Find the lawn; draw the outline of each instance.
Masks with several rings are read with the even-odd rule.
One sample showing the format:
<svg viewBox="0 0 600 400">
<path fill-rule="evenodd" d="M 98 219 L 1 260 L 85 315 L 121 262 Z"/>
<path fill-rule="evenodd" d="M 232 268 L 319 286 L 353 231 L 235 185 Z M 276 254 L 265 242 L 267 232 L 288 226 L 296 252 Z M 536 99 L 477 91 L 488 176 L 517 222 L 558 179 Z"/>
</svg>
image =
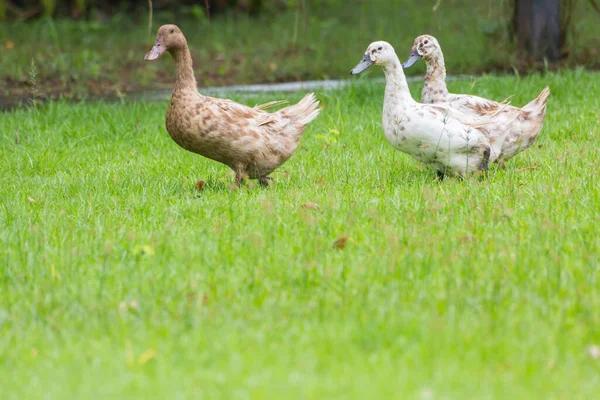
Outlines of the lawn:
<svg viewBox="0 0 600 400">
<path fill-rule="evenodd" d="M 552 90 L 545 127 L 533 148 L 509 162 L 503 171 L 492 165 L 488 179 L 435 181 L 435 173 L 392 148 L 381 134 L 382 83 L 369 84 L 369 76 L 357 78 L 354 85 L 338 91 L 316 93 L 326 108 L 307 130 L 296 155 L 273 175 L 274 184 L 266 189 L 250 184 L 237 191 L 229 189 L 234 177 L 228 168 L 179 149 L 163 128 L 167 102 L 75 103 L 61 102 L 0 114 L 0 264 L 0 384 L 4 399 L 69 398 L 227 398 L 584 399 L 595 398 L 600 387 L 600 360 L 588 347 L 600 343 L 600 284 L 598 271 L 600 248 L 600 97 L 590 89 L 600 80 L 600 74 L 581 70 L 543 75 L 481 78 L 449 83 L 451 90 L 502 99 L 514 93 L 513 104 L 524 105 L 548 84 Z M 298 101 L 303 92 L 232 98 L 252 105 L 277 98 Z M 198 178 L 208 182 L 201 193 L 193 188 Z M 344 246 L 333 246 L 341 238 L 348 238 Z M 421 85 L 411 84 L 415 98 Z"/>
<path fill-rule="evenodd" d="M 449 74 L 478 73 L 485 71 L 511 71 L 530 67 L 516 53 L 508 31 L 510 16 L 509 1 L 451 0 L 434 1 L 388 0 L 353 0 L 351 5 L 340 7 L 337 1 L 307 1 L 306 15 L 292 7 L 283 12 L 267 13 L 255 20 L 242 15 L 217 15 L 210 23 L 206 18 L 194 19 L 191 11 L 184 9 L 156 10 L 152 31 L 148 33 L 147 14 L 144 9 L 134 17 L 118 14 L 104 20 L 80 21 L 43 19 L 33 22 L 6 22 L 0 24 L 0 104 L 15 102 L 30 95 L 29 83 L 34 80 L 38 96 L 87 98 L 100 96 L 119 97 L 133 91 L 170 85 L 173 79 L 173 70 L 162 63 L 145 63 L 143 58 L 154 42 L 157 27 L 165 23 L 178 23 L 188 39 L 195 63 L 198 82 L 202 86 L 288 81 L 346 77 L 349 67 L 373 40 L 387 40 L 395 46 L 400 57 L 407 57 L 415 37 L 427 32 L 437 37 L 445 53 Z M 567 45 L 569 52 L 560 65 L 581 65 L 592 68 L 600 66 L 600 17 L 586 0 L 579 0 L 573 18 L 576 23 L 570 28 Z M 408 74 L 422 74 L 425 68 L 422 64 L 409 70 Z M 35 64 L 35 79 L 32 73 L 32 60 Z M 437 2 L 437 11 L 431 11 Z"/>
</svg>

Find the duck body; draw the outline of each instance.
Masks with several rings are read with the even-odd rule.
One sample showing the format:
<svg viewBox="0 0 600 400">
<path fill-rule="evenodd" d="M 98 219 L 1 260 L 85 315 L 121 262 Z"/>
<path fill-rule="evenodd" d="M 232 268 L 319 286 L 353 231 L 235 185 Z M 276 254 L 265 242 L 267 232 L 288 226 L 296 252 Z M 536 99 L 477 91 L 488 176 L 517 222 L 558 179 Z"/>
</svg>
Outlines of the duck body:
<svg viewBox="0 0 600 400">
<path fill-rule="evenodd" d="M 410 155 L 422 163 L 431 167 L 442 174 L 466 176 L 473 172 L 486 170 L 490 160 L 491 148 L 489 141 L 482 132 L 451 117 L 447 117 L 446 109 L 442 108 L 430 107 L 417 103 L 406 105 L 396 104 L 394 97 L 386 96 L 382 121 L 384 136 L 391 145 L 398 150 Z"/>
<path fill-rule="evenodd" d="M 163 51 L 169 51 L 174 59 L 177 71 L 176 83 L 166 115 L 166 128 L 171 138 L 184 149 L 228 166 L 235 171 L 237 184 L 246 178 L 259 180 L 261 184 L 269 184 L 269 175 L 293 155 L 308 124 L 319 115 L 318 102 L 312 93 L 308 94 L 298 103 L 272 113 L 265 110 L 281 102 L 275 102 L 253 107 L 249 107 L 230 100 L 205 96 L 198 92 L 192 68 L 192 62 L 187 43 L 180 30 L 174 25 L 164 25 L 159 30 L 155 47 L 147 54 L 147 59 L 156 59 Z"/>
<path fill-rule="evenodd" d="M 386 82 L 382 118 L 382 126 L 385 137 L 392 146 L 434 169 L 440 174 L 444 174 L 465 176 L 475 172 L 487 170 L 488 162 L 495 160 L 503 143 L 506 127 L 492 118 L 475 118 L 443 105 L 422 104 L 414 101 L 411 96 L 402 67 L 391 45 L 385 42 L 374 42 L 369 47 L 362 61 L 350 72 L 354 74 L 361 72 L 372 64 L 383 66 Z"/>
<path fill-rule="evenodd" d="M 496 161 L 502 164 L 506 161 L 533 144 L 541 131 L 545 117 L 547 101 L 550 91 L 547 86 L 538 97 L 522 108 L 518 108 L 504 102 L 497 102 L 473 95 L 448 93 L 446 82 L 446 73 L 444 59 L 440 46 L 436 39 L 429 35 L 423 35 L 416 38 L 409 58 L 403 65 L 408 68 L 421 58 L 426 61 L 427 67 L 420 103 L 444 105 L 476 118 L 494 116 L 498 120 L 503 120 L 508 127 L 508 131 Z"/>
<path fill-rule="evenodd" d="M 316 100 L 312 94 L 308 95 L 298 104 L 281 110 L 275 113 L 269 113 L 258 108 L 253 108 L 231 101 L 202 95 L 196 91 L 182 90 L 176 89 L 173 93 L 166 117 L 166 128 L 170 136 L 178 145 L 187 150 L 226 165 L 239 174 L 240 178 L 263 179 L 279 167 L 293 155 L 306 126 L 318 113 Z"/>
</svg>

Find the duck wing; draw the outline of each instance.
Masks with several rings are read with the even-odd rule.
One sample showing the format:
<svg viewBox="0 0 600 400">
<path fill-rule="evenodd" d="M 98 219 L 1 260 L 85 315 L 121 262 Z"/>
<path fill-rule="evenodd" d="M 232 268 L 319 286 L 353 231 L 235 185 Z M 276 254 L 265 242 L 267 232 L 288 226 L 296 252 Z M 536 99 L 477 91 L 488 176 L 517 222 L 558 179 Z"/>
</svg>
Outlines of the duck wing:
<svg viewBox="0 0 600 400">
<path fill-rule="evenodd" d="M 290 103 L 289 102 L 284 100 L 275 100 L 277 101 L 273 101 L 262 104 L 258 104 L 254 106 L 254 109 L 264 111 L 271 108 L 286 104 Z"/>
<path fill-rule="evenodd" d="M 282 103 L 281 101 L 275 101 L 251 107 L 226 99 L 213 99 L 215 104 L 221 112 L 222 117 L 228 122 L 233 123 L 238 123 L 244 125 L 253 125 L 256 127 L 261 127 L 277 121 L 276 114 L 263 111 Z"/>
<path fill-rule="evenodd" d="M 466 113 L 459 109 L 455 109 L 446 104 L 437 104 L 433 105 L 427 105 L 427 107 L 443 114 L 445 119 L 452 119 L 465 126 L 475 129 L 483 135 L 489 143 L 490 147 L 490 161 L 493 162 L 501 156 L 504 142 L 510 133 L 512 125 L 519 116 L 519 113 L 510 110 L 502 112 L 500 111 L 482 115 L 473 115 L 470 113 Z"/>
</svg>

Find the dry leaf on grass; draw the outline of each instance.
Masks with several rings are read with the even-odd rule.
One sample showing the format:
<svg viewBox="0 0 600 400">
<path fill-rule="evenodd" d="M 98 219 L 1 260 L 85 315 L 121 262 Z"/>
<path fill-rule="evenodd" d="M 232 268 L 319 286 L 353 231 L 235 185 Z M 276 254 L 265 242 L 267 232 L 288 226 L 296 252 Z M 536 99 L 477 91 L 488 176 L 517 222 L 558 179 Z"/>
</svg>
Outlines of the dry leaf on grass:
<svg viewBox="0 0 600 400">
<path fill-rule="evenodd" d="M 538 165 L 533 165 L 531 166 L 525 167 L 517 170 L 516 172 L 520 172 L 533 169 L 537 169 L 541 167 Z"/>
<path fill-rule="evenodd" d="M 301 205 L 302 208 L 313 210 L 319 210 L 320 208 L 321 207 L 317 204 L 313 202 L 309 202 Z"/>
<path fill-rule="evenodd" d="M 349 238 L 348 236 L 342 236 L 334 241 L 333 246 L 334 249 L 344 249 L 346 245 Z"/>
<path fill-rule="evenodd" d="M 460 241 L 463 243 L 470 243 L 474 240 L 473 239 L 471 235 L 465 235 L 460 238 Z"/>
<path fill-rule="evenodd" d="M 195 185 L 195 189 L 199 191 L 202 191 L 204 186 L 206 182 L 203 180 L 198 180 Z"/>
<path fill-rule="evenodd" d="M 157 353 L 155 349 L 150 348 L 145 351 L 139 356 L 137 361 L 139 365 L 143 365 L 153 358 L 154 358 Z"/>
</svg>

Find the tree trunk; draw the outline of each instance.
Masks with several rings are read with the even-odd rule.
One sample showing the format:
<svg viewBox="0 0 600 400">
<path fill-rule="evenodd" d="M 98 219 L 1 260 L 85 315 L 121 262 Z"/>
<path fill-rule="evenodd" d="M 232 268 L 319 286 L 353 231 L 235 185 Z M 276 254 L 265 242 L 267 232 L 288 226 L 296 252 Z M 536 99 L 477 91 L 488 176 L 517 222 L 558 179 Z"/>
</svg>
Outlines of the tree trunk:
<svg viewBox="0 0 600 400">
<path fill-rule="evenodd" d="M 560 0 L 515 0 L 516 19 L 519 49 L 536 60 L 540 61 L 546 59 L 551 62 L 559 60 L 561 44 L 560 41 Z"/>
<path fill-rule="evenodd" d="M 261 0 L 250 0 L 249 9 L 249 14 L 253 16 L 255 16 L 259 15 L 262 9 L 263 5 L 263 1 Z"/>
</svg>

